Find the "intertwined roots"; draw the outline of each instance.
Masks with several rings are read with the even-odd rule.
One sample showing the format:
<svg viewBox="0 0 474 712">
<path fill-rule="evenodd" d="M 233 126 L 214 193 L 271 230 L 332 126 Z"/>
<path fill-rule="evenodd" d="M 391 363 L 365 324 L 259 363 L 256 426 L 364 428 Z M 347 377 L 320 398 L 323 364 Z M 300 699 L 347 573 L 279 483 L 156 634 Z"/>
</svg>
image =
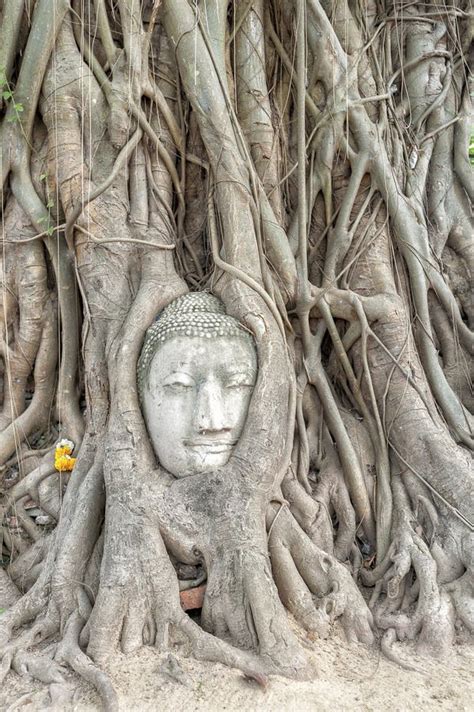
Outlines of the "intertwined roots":
<svg viewBox="0 0 474 712">
<path fill-rule="evenodd" d="M 12 669 L 60 687 L 65 663 L 94 684 L 111 710 L 117 698 L 104 669 L 117 648 L 130 652 L 145 644 L 166 648 L 170 630 L 180 630 L 189 640 L 194 655 L 238 667 L 263 682 L 267 673 L 309 674 L 300 639 L 288 623 L 288 610 L 311 635 L 326 636 L 337 620 L 350 638 L 370 645 L 377 634 L 386 655 L 402 663 L 392 643 L 412 639 L 419 650 L 443 653 L 458 630 L 474 628 L 472 367 L 474 314 L 469 281 L 472 275 L 471 176 L 467 153 L 470 107 L 466 56 L 471 38 L 469 3 L 280 2 L 131 2 L 40 0 L 1 4 L 2 294 L 0 355 L 3 380 L 0 445 L 3 517 L 1 587 L 7 591 L 0 621 L 1 679 Z M 215 472 L 175 481 L 154 459 L 138 403 L 136 368 L 146 330 L 166 305 L 189 290 L 214 292 L 257 344 L 259 373 L 242 439 L 227 466 Z M 179 591 L 206 584 L 199 625 L 183 612 Z M 53 641 L 48 654 L 29 654 L 40 641 Z M 54 454 L 60 437 L 72 441 L 74 449 Z"/>
</svg>

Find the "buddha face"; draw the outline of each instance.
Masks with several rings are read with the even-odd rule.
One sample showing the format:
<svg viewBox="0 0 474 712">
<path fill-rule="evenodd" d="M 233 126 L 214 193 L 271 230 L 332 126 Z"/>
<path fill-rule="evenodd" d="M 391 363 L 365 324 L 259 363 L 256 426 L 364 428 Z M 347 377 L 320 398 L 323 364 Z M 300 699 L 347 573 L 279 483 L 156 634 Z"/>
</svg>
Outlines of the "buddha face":
<svg viewBox="0 0 474 712">
<path fill-rule="evenodd" d="M 151 362 L 142 397 L 145 420 L 155 452 L 161 464 L 174 476 L 181 477 L 212 471 L 225 465 L 243 430 L 250 400 L 257 376 L 257 360 L 254 346 L 249 340 L 233 336 L 221 336 L 209 338 L 174 336 L 160 346 Z"/>
</svg>

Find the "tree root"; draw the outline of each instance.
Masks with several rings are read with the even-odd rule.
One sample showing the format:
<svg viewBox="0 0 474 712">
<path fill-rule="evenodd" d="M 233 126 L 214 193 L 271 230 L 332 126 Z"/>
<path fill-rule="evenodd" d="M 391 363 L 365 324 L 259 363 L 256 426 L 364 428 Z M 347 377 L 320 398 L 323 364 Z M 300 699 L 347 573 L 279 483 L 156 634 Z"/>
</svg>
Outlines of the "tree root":
<svg viewBox="0 0 474 712">
<path fill-rule="evenodd" d="M 316 501 L 324 501 L 327 512 L 326 516 L 332 529 L 332 522 L 328 513 L 334 511 L 337 517 L 338 526 L 334 544 L 334 554 L 339 561 L 343 562 L 347 561 L 356 535 L 356 517 L 342 473 L 337 455 L 331 447 L 321 465 L 317 483 L 314 489 L 313 496 Z"/>
<path fill-rule="evenodd" d="M 0 435 L 0 463 L 7 461 L 16 450 L 19 441 L 25 440 L 37 429 L 44 426 L 47 420 L 54 393 L 55 371 L 57 356 L 57 345 L 56 318 L 53 302 L 50 298 L 46 306 L 47 314 L 34 369 L 35 389 L 33 398 L 28 408 L 10 423 Z"/>
<path fill-rule="evenodd" d="M 98 692 L 106 710 L 117 710 L 117 694 L 108 675 L 102 668 L 114 653 L 114 647 L 109 645 L 106 652 L 104 644 L 99 654 L 97 644 L 90 640 L 91 625 L 85 639 L 80 635 L 84 630 L 84 605 L 79 605 L 79 610 L 72 614 L 66 624 L 62 639 L 57 648 L 53 661 L 43 656 L 30 655 L 26 651 L 30 646 L 55 634 L 58 630 L 58 625 L 53 618 L 38 618 L 31 628 L 8 642 L 3 648 L 4 652 L 0 666 L 0 682 L 11 668 L 22 675 L 28 675 L 50 685 L 63 685 L 61 665 L 67 664 L 82 677 L 93 685 Z M 167 602 L 163 604 L 152 643 L 160 649 L 166 649 L 168 625 L 172 625 L 183 632 L 190 641 L 192 653 L 198 659 L 221 663 L 240 669 L 247 676 L 255 680 L 261 685 L 266 686 L 268 673 L 281 672 L 280 668 L 273 661 L 263 659 L 252 653 L 238 649 L 204 631 L 180 609 L 178 588 L 176 579 L 176 597 L 168 596 Z M 22 620 L 22 611 L 16 611 L 6 627 L 7 620 L 2 619 L 4 639 L 16 622 Z M 78 641 L 86 642 L 89 636 L 88 655 L 82 651 Z M 51 688 L 51 698 L 65 691 L 60 688 Z M 127 636 L 126 632 L 122 646 L 127 653 Z M 100 662 L 100 666 L 95 665 L 90 655 Z M 85 613 L 91 613 L 89 604 Z"/>
<path fill-rule="evenodd" d="M 3 654 L 0 664 L 0 684 L 2 684 L 6 676 L 10 670 L 13 656 L 11 652 Z"/>
<path fill-rule="evenodd" d="M 6 608 L 10 606 L 22 596 L 14 582 L 3 568 L 0 568 L 0 593 L 2 605 L 3 608 Z"/>
<path fill-rule="evenodd" d="M 399 641 L 413 640 L 418 636 L 417 649 L 421 652 L 439 656 L 448 652 L 454 638 L 454 613 L 453 606 L 446 590 L 440 589 L 437 580 L 437 565 L 428 547 L 416 530 L 404 487 L 400 480 L 394 484 L 394 491 L 397 501 L 395 533 L 389 555 L 378 569 L 379 583 L 374 603 L 384 587 L 386 591 L 386 599 L 376 606 L 374 613 L 378 627 L 392 631 L 386 639 L 385 647 L 389 650 L 395 634 Z M 416 583 L 407 591 L 408 575 L 413 567 L 416 577 Z M 416 594 L 416 606 L 413 612 L 401 610 L 410 606 Z M 366 583 L 370 576 L 364 575 Z"/>
<path fill-rule="evenodd" d="M 63 674 L 64 672 L 56 662 L 46 655 L 40 655 L 28 653 L 24 650 L 19 650 L 13 656 L 11 663 L 12 669 L 18 674 L 22 676 L 29 676 L 46 684 L 59 683 L 64 682 Z"/>
<path fill-rule="evenodd" d="M 470 632 L 474 632 L 474 534 L 468 533 L 462 538 L 461 547 L 462 561 L 466 568 L 464 574 L 455 580 L 447 584 L 442 588 L 450 595 L 458 617 Z"/>
<path fill-rule="evenodd" d="M 117 694 L 108 675 L 92 663 L 91 659 L 79 648 L 79 638 L 84 622 L 79 613 L 73 613 L 67 623 L 63 637 L 56 654 L 56 660 L 60 662 L 69 664 L 71 668 L 83 678 L 92 684 L 99 694 L 102 700 L 106 712 L 116 712 L 118 705 L 118 701 Z"/>
<path fill-rule="evenodd" d="M 283 509 L 272 530 L 269 543 L 272 568 L 282 600 L 304 627 L 322 637 L 326 637 L 331 624 L 336 618 L 340 618 L 348 640 L 372 644 L 374 639 L 372 628 L 372 616 L 348 570 L 333 557 L 325 553 L 312 543 L 287 510 Z M 311 593 L 319 598 L 314 604 Z"/>
<path fill-rule="evenodd" d="M 383 635 L 381 641 L 381 649 L 387 659 L 388 659 L 402 668 L 408 671 L 412 671 L 422 673 L 426 673 L 426 671 L 419 667 L 405 661 L 395 650 L 393 646 L 397 639 L 397 634 L 394 628 L 388 628 Z"/>
</svg>

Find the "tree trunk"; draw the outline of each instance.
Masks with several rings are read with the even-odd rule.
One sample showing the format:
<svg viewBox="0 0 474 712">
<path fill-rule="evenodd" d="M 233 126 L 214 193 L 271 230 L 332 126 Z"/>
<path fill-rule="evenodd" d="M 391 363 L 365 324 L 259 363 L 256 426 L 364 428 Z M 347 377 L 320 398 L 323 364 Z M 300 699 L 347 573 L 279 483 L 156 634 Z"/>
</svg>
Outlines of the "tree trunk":
<svg viewBox="0 0 474 712">
<path fill-rule="evenodd" d="M 11 666 L 52 684 L 62 680 L 61 664 L 67 664 L 97 687 L 109 710 L 117 700 L 106 671 L 107 661 L 119 648 L 129 654 L 146 644 L 166 649 L 179 629 L 189 640 L 195 657 L 227 663 L 262 681 L 268 673 L 310 675 L 300 637 L 290 624 L 287 611 L 310 633 L 325 638 L 340 623 L 349 639 L 371 645 L 380 630 L 383 651 L 397 661 L 392 642 L 412 638 L 425 653 L 439 653 L 453 642 L 458 626 L 474 629 L 474 517 L 472 356 L 474 351 L 472 296 L 472 177 L 468 154 L 470 106 L 468 61 L 473 34 L 468 2 L 443 3 L 251 0 L 247 3 L 175 0 L 0 1 L 1 162 L 2 174 L 1 433 L 2 592 L 0 630 L 3 676 Z M 140 407 L 136 373 L 145 333 L 164 307 L 188 291 L 212 291 L 255 340 L 259 371 L 242 436 L 224 468 L 176 479 L 156 460 Z M 199 621 L 185 613 L 179 593 L 206 583 Z M 42 639 L 57 640 L 53 661 L 27 652 Z M 73 442 L 62 453 L 56 443 L 63 438 Z"/>
</svg>

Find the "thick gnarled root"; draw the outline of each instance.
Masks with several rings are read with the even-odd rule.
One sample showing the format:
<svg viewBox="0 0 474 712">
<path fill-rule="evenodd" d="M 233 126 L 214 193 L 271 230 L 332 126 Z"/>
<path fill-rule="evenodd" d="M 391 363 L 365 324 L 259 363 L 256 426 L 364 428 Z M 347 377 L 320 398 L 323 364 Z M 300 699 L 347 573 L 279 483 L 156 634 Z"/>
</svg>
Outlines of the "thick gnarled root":
<svg viewBox="0 0 474 712">
<path fill-rule="evenodd" d="M 444 587 L 444 589 L 451 597 L 458 618 L 466 627 L 469 631 L 474 632 L 474 571 L 466 571 L 460 578 Z"/>
<path fill-rule="evenodd" d="M 462 623 L 470 632 L 474 632 L 474 533 L 468 533 L 463 538 L 461 546 L 461 556 L 466 569 L 462 576 L 444 586 L 444 590 L 450 595 L 458 618 Z"/>
<path fill-rule="evenodd" d="M 270 533 L 269 548 L 272 564 L 272 568 L 280 596 L 287 607 L 307 629 L 321 637 L 327 637 L 330 626 L 336 618 L 340 619 L 348 640 L 371 644 L 374 639 L 372 628 L 372 616 L 349 571 L 332 556 L 325 553 L 314 545 L 302 530 L 287 509 L 283 508 L 276 519 Z"/>
<path fill-rule="evenodd" d="M 362 572 L 362 581 L 367 584 L 375 584 L 375 590 L 371 601 L 377 626 L 383 630 L 392 631 L 383 638 L 383 651 L 391 651 L 388 656 L 403 666 L 408 666 L 398 659 L 392 645 L 394 641 L 417 640 L 416 648 L 418 652 L 439 656 L 445 654 L 450 648 L 454 639 L 454 612 L 452 602 L 445 590 L 440 589 L 437 578 L 437 565 L 427 545 L 413 527 L 407 507 L 403 507 L 397 514 L 397 524 L 394 540 L 385 560 L 381 563 L 376 572 Z M 379 600 L 383 591 L 387 594 L 383 600 Z"/>
<path fill-rule="evenodd" d="M 128 538 L 122 539 L 122 546 L 132 546 L 133 554 L 124 558 L 122 567 L 116 565 L 115 557 L 121 554 L 113 547 L 109 548 L 106 536 L 100 583 L 93 606 L 83 599 L 82 605 L 87 621 L 80 635 L 81 646 L 87 648 L 87 654 L 98 666 L 103 667 L 119 647 L 128 655 L 146 644 L 153 645 L 162 651 L 168 649 L 170 627 L 182 631 L 190 642 L 192 653 L 200 659 L 220 662 L 240 669 L 246 674 L 260 680 L 268 671 L 262 660 L 253 653 L 238 649 L 204 631 L 184 613 L 180 605 L 178 580 L 155 521 L 149 523 L 144 517 L 137 520 L 137 539 L 128 531 Z"/>
<path fill-rule="evenodd" d="M 251 652 L 240 650 L 202 630 L 180 607 L 178 580 L 167 554 L 156 563 L 160 574 L 153 591 L 142 581 L 137 584 L 137 578 L 122 580 L 122 586 L 109 591 L 99 586 L 96 603 L 92 606 L 82 587 L 74 585 L 77 609 L 65 621 L 61 642 L 51 646 L 47 656 L 26 652 L 35 644 L 49 639 L 59 631 L 59 619 L 52 599 L 44 613 L 46 602 L 39 589 L 45 582 L 39 582 L 2 617 L 3 656 L 0 665 L 0 679 L 4 678 L 10 669 L 50 685 L 50 692 L 52 700 L 65 699 L 70 693 L 63 677 L 63 665 L 67 665 L 96 688 L 107 711 L 117 710 L 117 694 L 106 671 L 108 663 L 120 646 L 123 652 L 130 653 L 145 644 L 152 644 L 160 650 L 168 649 L 168 631 L 171 626 L 185 635 L 189 642 L 191 653 L 199 659 L 222 663 L 241 670 L 246 675 L 265 686 L 267 673 L 276 671 L 275 667 Z M 14 637 L 14 633 L 21 625 L 32 620 L 30 627 Z"/>
<path fill-rule="evenodd" d="M 258 551 L 250 549 L 236 549 L 218 557 L 209 570 L 207 587 L 202 612 L 203 627 L 222 639 L 229 639 L 240 647 L 257 650 L 259 655 L 265 662 L 265 669 L 292 677 L 302 677 L 308 673 L 306 656 L 290 628 L 288 619 L 279 599 L 267 558 Z"/>
</svg>

